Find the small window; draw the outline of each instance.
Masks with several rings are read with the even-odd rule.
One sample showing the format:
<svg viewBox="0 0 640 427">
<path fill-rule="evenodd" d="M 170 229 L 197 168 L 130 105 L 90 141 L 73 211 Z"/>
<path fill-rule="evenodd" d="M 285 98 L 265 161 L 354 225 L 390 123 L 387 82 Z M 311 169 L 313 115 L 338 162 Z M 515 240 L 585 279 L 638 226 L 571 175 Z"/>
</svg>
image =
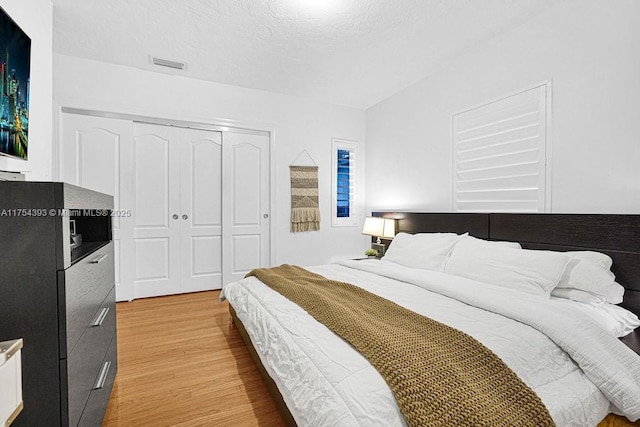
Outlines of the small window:
<svg viewBox="0 0 640 427">
<path fill-rule="evenodd" d="M 332 226 L 357 226 L 357 220 L 355 203 L 356 197 L 357 142 L 333 139 L 332 162 L 332 212 Z"/>
<path fill-rule="evenodd" d="M 337 218 L 348 218 L 350 215 L 350 162 L 351 151 L 344 149 L 337 149 L 337 190 L 336 188 L 337 195 Z"/>
</svg>

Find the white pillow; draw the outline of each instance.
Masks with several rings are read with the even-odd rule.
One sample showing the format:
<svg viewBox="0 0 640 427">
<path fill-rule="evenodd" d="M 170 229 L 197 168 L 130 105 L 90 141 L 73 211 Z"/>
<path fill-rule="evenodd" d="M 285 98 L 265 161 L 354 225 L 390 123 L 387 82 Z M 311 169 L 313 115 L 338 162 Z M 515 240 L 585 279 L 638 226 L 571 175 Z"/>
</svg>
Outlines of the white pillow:
<svg viewBox="0 0 640 427">
<path fill-rule="evenodd" d="M 408 267 L 427 270 L 442 271 L 448 257 L 452 249 L 458 240 L 464 236 L 453 233 L 423 233 L 415 234 L 399 233 L 394 238 L 384 256 L 384 261 L 391 261 Z"/>
<path fill-rule="evenodd" d="M 465 235 L 455 244 L 458 245 L 462 242 L 466 245 L 474 245 L 479 250 L 490 250 L 496 246 L 512 248 L 517 249 L 522 249 L 521 244 L 517 242 L 501 241 L 491 241 L 474 237 L 469 235 Z"/>
<path fill-rule="evenodd" d="M 613 262 L 611 258 L 607 255 L 599 252 L 591 251 L 569 251 L 565 253 L 576 259 L 592 263 L 593 264 L 599 265 L 603 268 L 608 270 L 611 269 Z"/>
<path fill-rule="evenodd" d="M 552 290 L 551 295 L 553 297 L 567 299 L 585 304 L 598 305 L 606 303 L 606 299 L 603 297 L 593 293 L 571 288 L 559 288 L 557 287 Z"/>
<path fill-rule="evenodd" d="M 567 269 L 561 280 L 558 284 L 557 288 L 562 289 L 576 289 L 594 294 L 604 299 L 611 304 L 619 304 L 623 301 L 624 288 L 615 281 L 615 276 L 610 270 L 611 260 L 608 256 L 594 252 L 583 251 L 585 252 L 566 252 L 572 259 L 572 263 Z"/>
<path fill-rule="evenodd" d="M 588 315 L 593 320 L 613 335 L 619 338 L 627 335 L 640 326 L 640 320 L 637 315 L 621 307 L 607 303 L 599 305 L 595 305 L 576 303 L 575 306 Z"/>
<path fill-rule="evenodd" d="M 455 246 L 446 264 L 444 272 L 499 286 L 546 297 L 548 298 L 552 289 L 556 286 L 571 258 L 559 252 L 507 248 L 496 245 L 489 250 L 478 250 L 475 244 L 463 241 Z"/>
</svg>

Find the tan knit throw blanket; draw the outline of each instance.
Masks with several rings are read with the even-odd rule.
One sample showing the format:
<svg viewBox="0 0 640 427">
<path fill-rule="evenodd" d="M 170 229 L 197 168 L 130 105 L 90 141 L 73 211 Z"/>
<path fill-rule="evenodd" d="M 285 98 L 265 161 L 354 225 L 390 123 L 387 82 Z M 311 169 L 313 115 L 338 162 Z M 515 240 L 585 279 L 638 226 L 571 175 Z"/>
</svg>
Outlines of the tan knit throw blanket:
<svg viewBox="0 0 640 427">
<path fill-rule="evenodd" d="M 247 276 L 255 276 L 270 287 L 297 304 L 356 348 L 378 371 L 392 390 L 408 426 L 550 426 L 554 424 L 546 408 L 537 395 L 520 380 L 501 359 L 473 338 L 457 330 L 404 308 L 392 302 L 351 284 L 330 280 L 296 266 L 284 265 L 273 268 L 252 270 Z"/>
<path fill-rule="evenodd" d="M 291 192 L 291 232 L 315 231 L 320 229 L 320 217 L 318 191 L 318 167 L 314 166 L 290 166 Z"/>
</svg>

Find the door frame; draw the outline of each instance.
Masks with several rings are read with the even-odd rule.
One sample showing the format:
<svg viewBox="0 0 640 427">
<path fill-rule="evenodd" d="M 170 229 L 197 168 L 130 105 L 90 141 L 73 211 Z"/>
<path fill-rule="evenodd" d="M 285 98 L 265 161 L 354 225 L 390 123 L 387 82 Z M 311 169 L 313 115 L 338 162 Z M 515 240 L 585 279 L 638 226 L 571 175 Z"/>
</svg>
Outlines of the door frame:
<svg viewBox="0 0 640 427">
<path fill-rule="evenodd" d="M 277 239 L 276 228 L 277 215 L 276 206 L 276 129 L 275 125 L 239 121 L 221 118 L 215 118 L 210 121 L 193 120 L 180 120 L 116 112 L 103 111 L 65 106 L 54 102 L 55 115 L 57 120 L 54 121 L 54 137 L 52 143 L 52 181 L 60 181 L 60 144 L 62 128 L 62 113 L 127 120 L 144 123 L 223 132 L 229 132 L 267 135 L 269 139 L 270 195 L 269 199 L 270 231 L 270 266 L 276 265 L 276 243 Z"/>
</svg>

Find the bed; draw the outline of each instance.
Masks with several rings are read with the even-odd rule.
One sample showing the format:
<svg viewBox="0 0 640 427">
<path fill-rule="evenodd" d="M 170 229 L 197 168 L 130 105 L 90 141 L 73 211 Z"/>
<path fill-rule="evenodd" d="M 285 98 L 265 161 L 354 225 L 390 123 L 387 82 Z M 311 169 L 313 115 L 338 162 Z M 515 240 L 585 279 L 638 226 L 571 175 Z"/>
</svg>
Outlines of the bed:
<svg viewBox="0 0 640 427">
<path fill-rule="evenodd" d="M 308 268 L 328 278 L 355 284 L 411 310 L 451 326 L 472 336 L 500 357 L 542 400 L 556 425 L 596 425 L 611 411 L 634 415 L 640 402 L 640 391 L 634 387 L 640 375 L 640 346 L 638 329 L 618 341 L 616 337 L 605 335 L 573 301 L 559 301 L 556 297 L 532 306 L 530 298 L 510 289 L 478 288 L 480 282 L 437 271 L 418 270 L 391 262 L 346 260 L 340 263 Z M 393 394 L 383 379 L 363 356 L 293 302 L 252 277 L 224 286 L 223 296 L 229 300 L 231 314 L 288 425 L 406 425 Z M 485 240 L 517 242 L 524 248 L 560 251 L 598 251 L 611 257 L 616 280 L 625 287 L 623 306 L 634 313 L 640 313 L 640 217 L 632 215 L 528 214 L 456 214 L 377 212 L 373 215 L 397 218 L 399 231 L 405 233 L 464 233 Z M 631 382 L 624 397 L 609 379 L 620 375 Z M 615 400 L 623 409 L 614 407 L 610 400 Z"/>
</svg>

